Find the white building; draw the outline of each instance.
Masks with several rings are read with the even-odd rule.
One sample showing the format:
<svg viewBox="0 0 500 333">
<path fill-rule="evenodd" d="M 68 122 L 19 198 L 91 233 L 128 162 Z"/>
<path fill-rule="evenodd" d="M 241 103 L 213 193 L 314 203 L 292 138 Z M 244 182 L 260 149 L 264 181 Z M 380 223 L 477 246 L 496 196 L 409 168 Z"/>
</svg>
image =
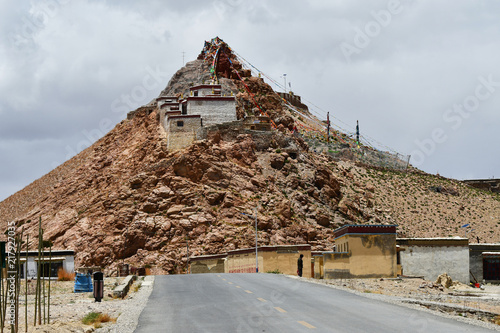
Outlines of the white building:
<svg viewBox="0 0 500 333">
<path fill-rule="evenodd" d="M 422 276 L 427 280 L 435 281 L 440 274 L 446 273 L 454 280 L 467 284 L 470 282 L 469 273 L 469 246 L 467 238 L 454 237 L 456 238 L 397 238 L 398 252 L 398 263 L 402 266 L 402 275 L 418 276 Z"/>
<path fill-rule="evenodd" d="M 49 251 L 43 251 L 42 268 L 45 276 L 53 278 L 58 278 L 58 269 L 63 269 L 68 272 L 74 272 L 74 251 L 70 250 L 54 250 L 53 249 L 51 259 Z M 37 278 L 38 256 L 38 251 L 29 251 L 26 256 L 26 252 L 20 252 L 20 266 L 21 278 L 25 277 L 27 272 L 28 278 Z"/>
</svg>

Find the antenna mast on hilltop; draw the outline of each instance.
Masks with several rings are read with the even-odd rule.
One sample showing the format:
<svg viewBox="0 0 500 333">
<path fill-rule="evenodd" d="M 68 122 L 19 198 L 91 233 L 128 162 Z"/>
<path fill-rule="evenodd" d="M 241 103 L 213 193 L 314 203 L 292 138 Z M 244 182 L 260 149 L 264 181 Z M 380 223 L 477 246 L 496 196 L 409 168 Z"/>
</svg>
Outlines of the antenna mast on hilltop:
<svg viewBox="0 0 500 333">
<path fill-rule="evenodd" d="M 183 63 L 182 63 L 184 67 L 185 61 L 185 53 L 187 53 L 183 51 L 182 54 L 182 59 Z"/>
</svg>

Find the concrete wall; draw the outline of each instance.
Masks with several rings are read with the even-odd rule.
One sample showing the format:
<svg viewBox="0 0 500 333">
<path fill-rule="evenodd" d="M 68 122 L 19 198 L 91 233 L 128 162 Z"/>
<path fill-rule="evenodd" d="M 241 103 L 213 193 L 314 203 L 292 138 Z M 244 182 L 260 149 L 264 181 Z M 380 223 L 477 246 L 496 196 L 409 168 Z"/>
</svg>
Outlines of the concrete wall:
<svg viewBox="0 0 500 333">
<path fill-rule="evenodd" d="M 446 273 L 454 280 L 467 284 L 470 282 L 469 277 L 469 248 L 467 239 L 453 239 L 398 239 L 398 243 L 400 247 L 400 252 L 399 252 L 403 275 L 422 276 L 428 280 L 435 281 L 440 274 Z"/>
<path fill-rule="evenodd" d="M 345 252 L 324 252 L 323 255 L 323 270 L 325 279 L 329 279 L 350 278 L 349 262 L 350 264 L 350 254 Z"/>
<path fill-rule="evenodd" d="M 233 121 L 237 120 L 236 115 L 236 103 L 234 97 L 189 97 L 187 101 L 187 110 L 189 115 L 200 115 L 203 119 L 203 126 Z"/>
<path fill-rule="evenodd" d="M 311 255 L 310 250 L 304 250 L 299 247 L 288 246 L 282 247 L 270 247 L 272 246 L 259 248 L 258 254 L 259 258 L 259 272 L 264 273 L 278 271 L 283 274 L 293 275 L 297 275 L 297 261 L 300 254 L 304 254 L 303 261 L 303 277 L 312 277 L 311 266 Z M 251 249 L 249 250 L 238 250 L 229 252 L 227 258 L 227 273 L 250 273 L 255 272 L 255 250 Z"/>
<path fill-rule="evenodd" d="M 324 277 L 324 273 L 323 269 L 324 269 L 323 259 L 323 255 L 314 255 L 312 259 L 314 264 L 314 274 L 313 274 L 315 279 L 323 279 Z"/>
<path fill-rule="evenodd" d="M 299 258 L 300 254 L 304 254 L 303 261 L 303 277 L 312 277 L 311 266 L 311 256 L 310 251 L 303 251 L 305 250 L 297 251 L 284 252 L 277 250 L 279 251 L 275 251 L 263 252 L 263 259 L 264 257 L 263 266 L 263 272 L 269 272 L 279 270 L 280 273 L 291 275 L 297 275 L 298 266 L 297 265 L 297 261 Z"/>
<path fill-rule="evenodd" d="M 267 246 L 259 247 L 258 251 L 259 273 L 273 272 L 278 271 L 284 274 L 293 275 L 297 275 L 297 261 L 300 254 L 304 254 L 303 261 L 303 277 L 312 277 L 311 254 L 310 245 L 292 245 L 288 246 Z M 231 251 L 226 254 L 195 257 L 190 258 L 191 273 L 211 273 L 215 272 L 220 273 L 254 273 L 256 261 L 255 258 L 255 249 L 246 249 Z"/>
<path fill-rule="evenodd" d="M 371 234 L 349 233 L 336 239 L 336 248 L 338 252 L 323 253 L 324 279 L 349 278 L 372 278 L 395 277 L 397 273 L 396 238 L 396 234 L 391 233 L 385 234 Z"/>
<path fill-rule="evenodd" d="M 255 253 L 243 253 L 237 254 L 228 255 L 226 264 L 227 266 L 227 273 L 254 273 L 256 264 L 255 259 Z M 259 254 L 259 272 L 262 272 L 263 264 L 262 256 Z"/>
<path fill-rule="evenodd" d="M 469 247 L 470 251 L 469 252 L 469 266 L 470 270 L 475 277 L 479 282 L 483 282 L 483 257 L 482 252 L 500 252 L 500 244 L 470 244 Z M 469 279 L 473 280 L 472 275 Z"/>
<path fill-rule="evenodd" d="M 396 238 L 395 234 L 366 235 L 360 234 L 354 234 L 345 236 L 348 240 L 348 250 L 351 254 L 350 261 L 350 273 L 352 277 L 357 278 L 396 277 L 397 271 Z"/>
</svg>

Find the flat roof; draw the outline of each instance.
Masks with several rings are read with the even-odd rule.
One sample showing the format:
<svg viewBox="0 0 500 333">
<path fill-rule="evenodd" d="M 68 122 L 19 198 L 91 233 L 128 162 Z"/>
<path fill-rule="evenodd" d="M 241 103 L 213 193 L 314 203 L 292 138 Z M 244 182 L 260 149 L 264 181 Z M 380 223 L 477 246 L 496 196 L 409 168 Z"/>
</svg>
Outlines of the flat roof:
<svg viewBox="0 0 500 333">
<path fill-rule="evenodd" d="M 287 250 L 306 251 L 311 249 L 311 245 L 307 244 L 300 244 L 296 245 L 287 245 L 265 246 L 258 246 L 257 250 L 263 252 L 272 251 Z M 250 253 L 255 252 L 255 247 L 251 248 L 248 248 L 229 251 L 228 250 L 228 255 Z"/>
<path fill-rule="evenodd" d="M 399 245 L 403 245 L 430 246 L 469 246 L 469 241 L 467 238 L 455 237 L 444 238 L 442 237 L 435 238 L 397 238 L 395 242 Z"/>
<path fill-rule="evenodd" d="M 190 96 L 186 99 L 189 101 L 193 100 L 197 100 L 212 101 L 218 100 L 231 101 L 236 99 L 235 96 L 224 96 L 216 95 L 212 95 L 210 96 Z"/>
<path fill-rule="evenodd" d="M 190 90 L 202 89 L 207 88 L 212 89 L 221 89 L 221 84 L 201 84 L 196 86 L 190 87 Z"/>
<path fill-rule="evenodd" d="M 192 261 L 196 261 L 210 259 L 223 259 L 227 257 L 227 253 L 223 253 L 225 254 L 221 254 L 207 255 L 195 256 L 189 257 L 189 260 Z"/>
<path fill-rule="evenodd" d="M 72 250 L 52 250 L 52 256 L 72 255 L 75 255 L 75 252 Z M 28 251 L 28 257 L 36 256 L 37 258 L 38 254 L 38 251 Z M 48 258 L 51 252 L 46 250 L 42 252 L 44 257 Z M 21 257 L 26 257 L 26 251 L 22 251 L 19 253 Z"/>
<path fill-rule="evenodd" d="M 168 115 L 168 120 L 173 119 L 192 118 L 201 118 L 201 115 Z"/>
<path fill-rule="evenodd" d="M 157 101 L 162 100 L 170 99 L 174 99 L 177 100 L 177 96 L 163 96 L 156 98 Z"/>
<path fill-rule="evenodd" d="M 468 238 L 465 238 L 456 236 L 454 237 L 436 237 L 418 238 L 397 238 L 397 240 L 468 240 Z"/>
<path fill-rule="evenodd" d="M 297 245 L 286 245 L 264 246 L 258 246 L 257 248 L 259 252 L 276 251 L 285 250 L 289 250 L 306 251 L 311 249 L 311 245 L 307 244 L 299 244 Z M 221 254 L 207 255 L 195 256 L 189 258 L 195 260 L 211 259 L 224 258 L 232 254 L 255 253 L 255 247 L 251 248 L 247 248 L 234 250 Z"/>
<path fill-rule="evenodd" d="M 483 252 L 482 255 L 485 256 L 500 256 L 500 252 Z"/>
<path fill-rule="evenodd" d="M 349 234 L 396 234 L 396 229 L 397 225 L 346 225 L 333 231 L 336 239 L 344 235 Z"/>
</svg>

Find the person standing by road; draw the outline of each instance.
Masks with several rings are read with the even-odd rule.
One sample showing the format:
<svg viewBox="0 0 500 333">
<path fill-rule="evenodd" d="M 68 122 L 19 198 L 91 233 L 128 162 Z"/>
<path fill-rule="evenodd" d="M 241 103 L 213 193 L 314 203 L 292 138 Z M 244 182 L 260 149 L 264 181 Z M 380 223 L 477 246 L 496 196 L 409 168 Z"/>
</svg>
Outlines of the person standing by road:
<svg viewBox="0 0 500 333">
<path fill-rule="evenodd" d="M 297 272 L 299 277 L 302 277 L 303 267 L 303 259 L 301 259 L 305 256 L 302 254 L 300 254 L 300 256 L 297 262 L 298 269 Z"/>
</svg>

